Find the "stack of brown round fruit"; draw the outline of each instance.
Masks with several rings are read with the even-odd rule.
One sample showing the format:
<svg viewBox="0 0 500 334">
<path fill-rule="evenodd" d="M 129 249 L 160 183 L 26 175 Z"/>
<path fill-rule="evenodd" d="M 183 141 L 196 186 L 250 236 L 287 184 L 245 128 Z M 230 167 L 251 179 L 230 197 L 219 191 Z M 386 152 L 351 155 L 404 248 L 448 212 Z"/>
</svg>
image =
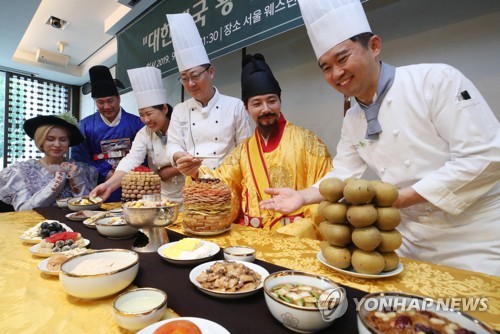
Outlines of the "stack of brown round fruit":
<svg viewBox="0 0 500 334">
<path fill-rule="evenodd" d="M 320 243 L 321 250 L 326 262 L 337 268 L 346 269 L 352 266 L 356 272 L 364 274 L 378 274 L 384 271 L 391 271 L 397 268 L 400 260 L 395 250 L 401 246 L 402 238 L 400 234 L 396 229 L 401 219 L 399 209 L 392 206 L 398 196 L 398 191 L 395 186 L 387 182 L 358 179 L 348 179 L 344 182 L 336 177 L 323 180 L 320 184 L 319 191 L 326 200 L 320 203 L 319 209 L 325 220 L 319 226 L 320 231 L 325 240 Z"/>
</svg>

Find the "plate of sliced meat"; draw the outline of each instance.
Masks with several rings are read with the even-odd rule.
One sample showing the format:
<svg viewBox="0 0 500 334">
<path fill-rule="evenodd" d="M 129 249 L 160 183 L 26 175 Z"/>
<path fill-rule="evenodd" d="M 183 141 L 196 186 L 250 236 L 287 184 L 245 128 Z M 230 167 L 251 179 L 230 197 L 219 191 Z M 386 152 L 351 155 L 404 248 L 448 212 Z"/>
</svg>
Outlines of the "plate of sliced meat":
<svg viewBox="0 0 500 334">
<path fill-rule="evenodd" d="M 190 273 L 189 277 L 192 283 L 201 291 L 211 296 L 228 299 L 245 297 L 255 293 L 262 289 L 264 280 L 270 273 L 264 268 L 256 264 L 242 261 L 212 261 L 201 264 L 193 269 Z"/>
</svg>

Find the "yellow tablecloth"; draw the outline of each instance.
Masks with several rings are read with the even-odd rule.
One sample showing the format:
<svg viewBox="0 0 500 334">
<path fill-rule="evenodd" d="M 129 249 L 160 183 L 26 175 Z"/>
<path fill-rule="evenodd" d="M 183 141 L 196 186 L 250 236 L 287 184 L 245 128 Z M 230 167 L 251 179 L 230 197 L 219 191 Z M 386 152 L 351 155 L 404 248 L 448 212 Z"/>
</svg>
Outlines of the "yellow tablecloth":
<svg viewBox="0 0 500 334">
<path fill-rule="evenodd" d="M 20 242 L 19 237 L 23 232 L 44 219 L 33 210 L 15 213 L 0 213 L 0 264 L 1 268 L 0 293 L 0 333 L 128 333 L 123 329 L 117 326 L 112 316 L 111 305 L 115 296 L 96 301 L 84 301 L 67 295 L 61 288 L 57 277 L 42 276 L 36 268 L 41 259 L 32 256 L 29 252 L 28 247 Z M 462 270 L 403 259 L 404 269 L 402 273 L 394 277 L 374 280 L 356 278 L 336 272 L 320 263 L 316 258 L 319 249 L 317 240 L 275 235 L 269 232 L 239 225 L 233 225 L 230 231 L 221 235 L 203 238 L 225 247 L 231 245 L 251 245 L 257 249 L 257 258 L 292 269 L 312 272 L 329 277 L 339 283 L 369 292 L 382 291 L 398 291 L 438 298 L 484 297 L 488 298 L 488 309 L 484 311 L 467 312 L 492 326 L 495 330 L 500 330 L 500 278 Z M 178 223 L 168 227 L 174 231 L 182 233 L 182 227 Z M 171 310 L 164 317 L 176 316 Z"/>
<path fill-rule="evenodd" d="M 239 225 L 233 225 L 230 232 L 222 235 L 206 239 L 217 243 L 222 247 L 233 245 L 251 245 L 258 250 L 256 258 L 292 269 L 310 272 L 326 276 L 338 283 L 368 292 L 387 291 L 394 291 L 420 295 L 435 298 L 479 298 L 486 297 L 488 301 L 488 311 L 466 312 L 488 324 L 496 330 L 500 330 L 500 278 L 488 275 L 406 259 L 402 259 L 404 269 L 402 273 L 396 276 L 382 279 L 367 279 L 357 278 L 334 271 L 317 260 L 317 254 L 319 250 L 318 241 L 310 239 L 279 235 L 269 232 Z M 181 223 L 168 227 L 177 232 L 182 233 Z"/>
</svg>

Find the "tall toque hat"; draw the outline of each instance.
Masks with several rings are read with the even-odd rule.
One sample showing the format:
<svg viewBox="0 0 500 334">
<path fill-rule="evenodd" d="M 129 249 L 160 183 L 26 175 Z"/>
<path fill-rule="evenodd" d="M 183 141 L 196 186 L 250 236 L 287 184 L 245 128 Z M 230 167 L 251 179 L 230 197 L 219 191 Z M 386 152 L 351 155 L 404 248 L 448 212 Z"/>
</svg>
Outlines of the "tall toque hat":
<svg viewBox="0 0 500 334">
<path fill-rule="evenodd" d="M 209 59 L 204 46 L 198 30 L 194 21 L 191 15 L 187 13 L 180 14 L 168 14 L 166 15 L 169 25 L 175 56 L 179 71 L 180 72 L 190 69 L 196 66 L 210 63 Z"/>
<path fill-rule="evenodd" d="M 139 109 L 153 106 L 162 105 L 167 103 L 167 92 L 163 85 L 161 77 L 161 70 L 155 67 L 143 67 L 141 68 L 131 69 L 127 71 L 136 100 Z"/>
<path fill-rule="evenodd" d="M 93 67 L 89 69 L 91 88 L 91 96 L 94 98 L 98 98 L 110 96 L 119 96 L 118 92 L 117 87 L 113 79 L 109 70 L 106 66 L 99 65 Z"/>
<path fill-rule="evenodd" d="M 249 98 L 259 95 L 270 94 L 274 94 L 281 95 L 281 89 L 271 70 L 267 64 L 263 55 L 259 53 L 252 55 L 246 55 L 242 63 L 241 83 L 242 93 L 242 99 L 245 104 Z"/>
<path fill-rule="evenodd" d="M 329 50 L 338 44 L 356 35 L 367 32 L 372 32 L 362 6 L 360 0 L 298 0 L 305 26 L 317 59 L 318 59 Z"/>
</svg>

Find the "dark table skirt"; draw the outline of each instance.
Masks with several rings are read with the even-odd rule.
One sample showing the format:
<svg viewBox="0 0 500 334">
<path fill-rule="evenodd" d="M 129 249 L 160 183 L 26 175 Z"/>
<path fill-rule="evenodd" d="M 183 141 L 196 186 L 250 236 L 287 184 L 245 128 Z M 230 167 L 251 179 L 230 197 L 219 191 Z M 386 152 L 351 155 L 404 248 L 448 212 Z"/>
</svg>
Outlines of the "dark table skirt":
<svg viewBox="0 0 500 334">
<path fill-rule="evenodd" d="M 185 266 L 172 264 L 163 260 L 155 251 L 154 253 L 140 253 L 140 262 L 139 271 L 134 284 L 140 287 L 154 287 L 165 291 L 168 296 L 168 306 L 182 316 L 205 318 L 220 324 L 232 333 L 291 333 L 283 326 L 272 316 L 268 309 L 262 292 L 240 299 L 223 299 L 210 296 L 198 290 L 189 280 L 189 273 L 196 265 Z M 112 240 L 102 236 L 94 229 L 87 228 L 83 223 L 70 221 L 64 217 L 71 211 L 59 208 L 49 207 L 34 210 L 46 218 L 58 220 L 70 226 L 73 230 L 81 233 L 83 237 L 91 241 L 89 248 L 93 249 L 116 248 L 131 249 L 134 239 Z M 318 333 L 339 333 L 343 334 L 358 333 L 354 298 L 359 300 L 368 293 L 359 290 L 344 286 L 347 292 L 348 300 L 348 309 L 345 315 L 335 321 L 333 325 Z M 271 273 L 287 269 L 267 262 L 256 259 L 255 263 L 265 268 Z M 176 241 L 184 237 L 183 235 L 172 231 L 168 231 L 169 241 Z M 223 260 L 222 250 L 212 260 Z"/>
</svg>

